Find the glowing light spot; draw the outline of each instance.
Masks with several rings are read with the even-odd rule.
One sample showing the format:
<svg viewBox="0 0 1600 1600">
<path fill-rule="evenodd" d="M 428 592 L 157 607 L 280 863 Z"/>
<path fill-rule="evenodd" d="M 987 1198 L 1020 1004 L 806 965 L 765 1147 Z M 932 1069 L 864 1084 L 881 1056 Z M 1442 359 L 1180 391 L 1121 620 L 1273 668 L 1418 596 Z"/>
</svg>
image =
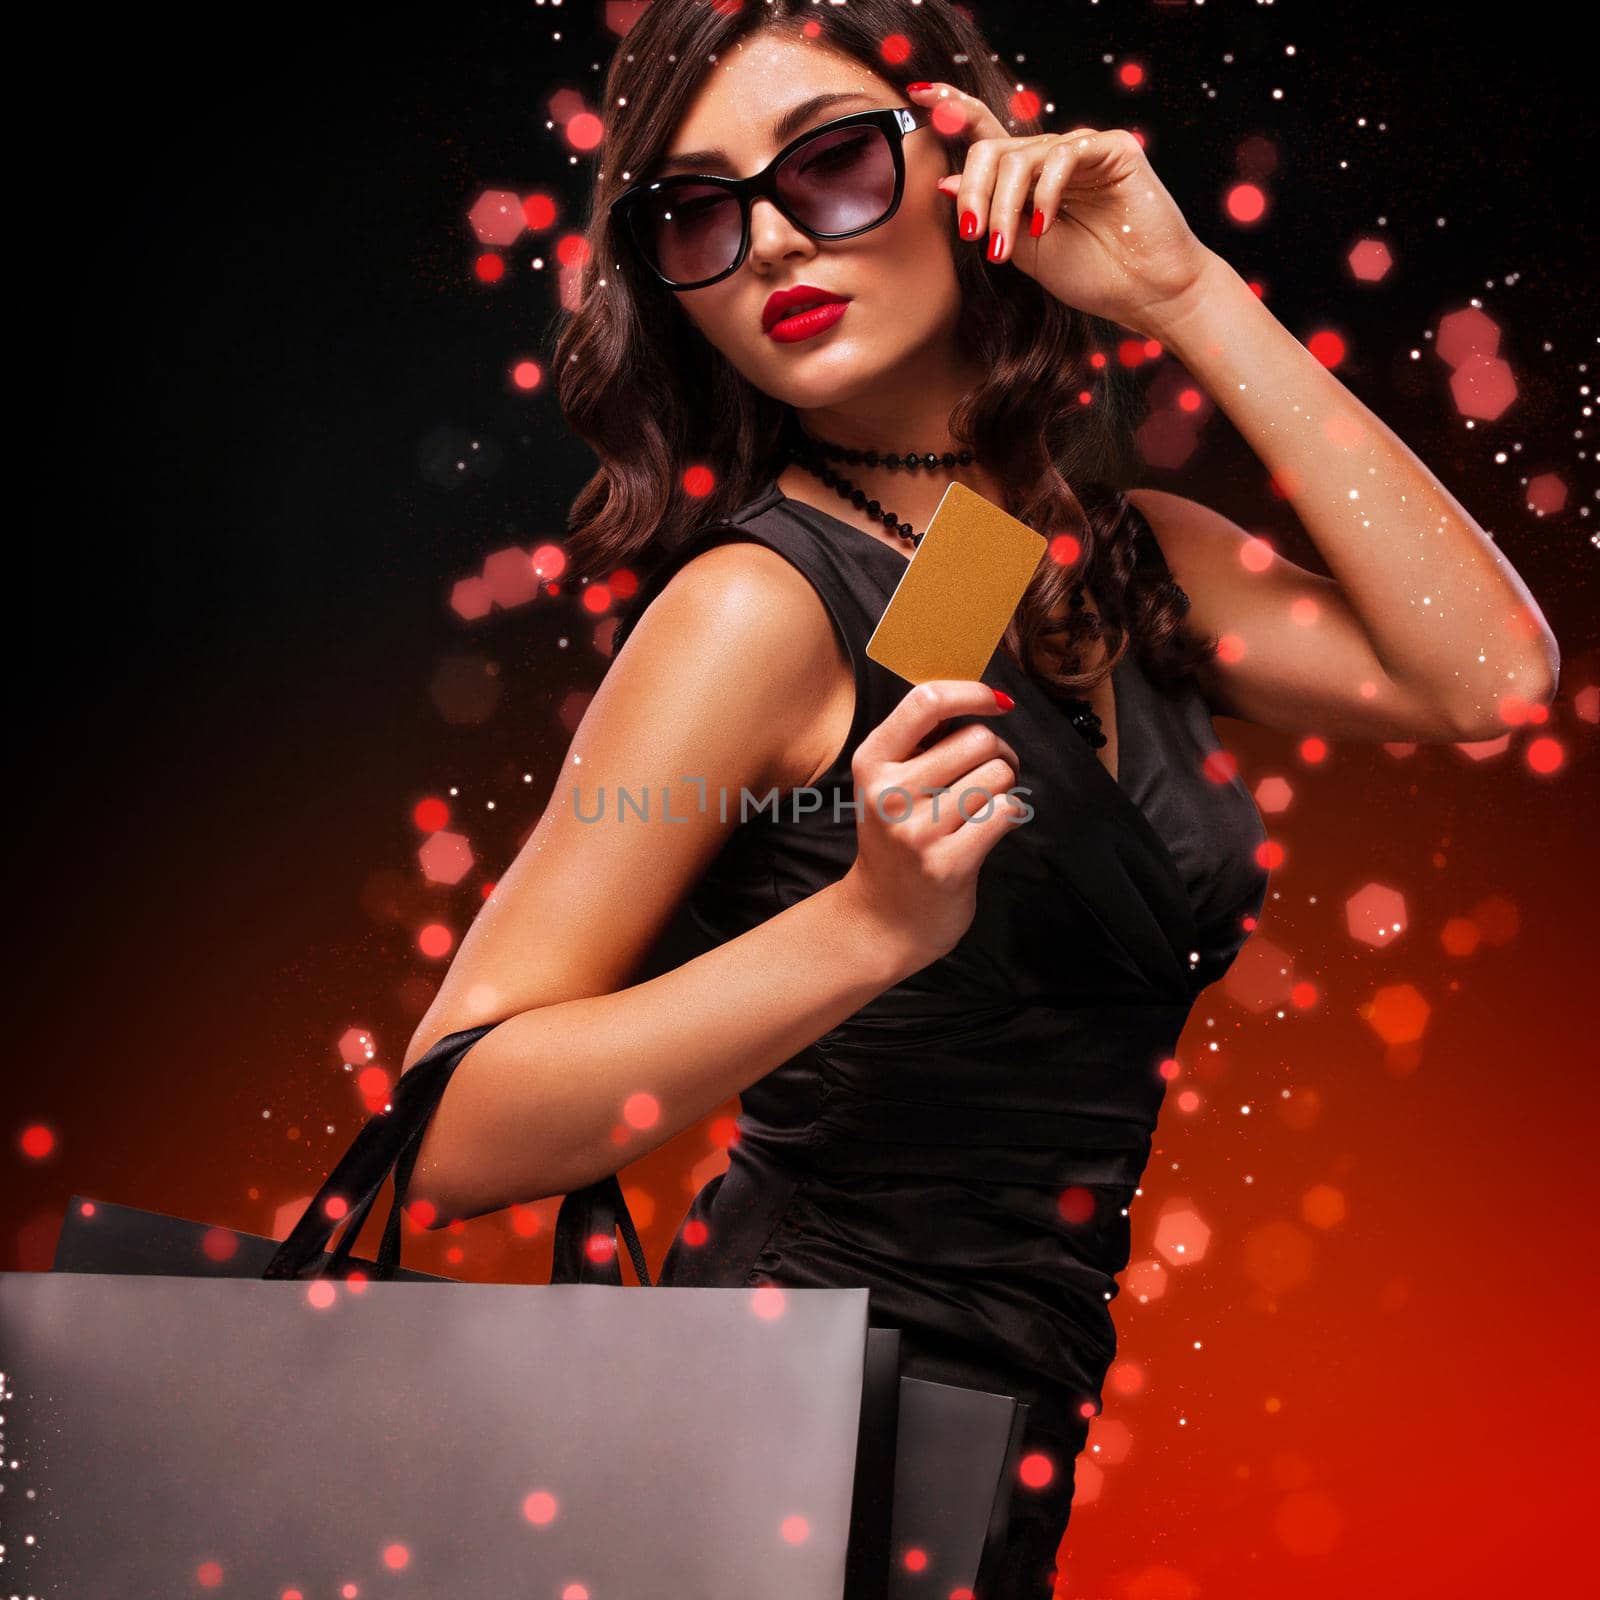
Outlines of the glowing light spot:
<svg viewBox="0 0 1600 1600">
<path fill-rule="evenodd" d="M 686 469 L 682 476 L 682 485 L 685 493 L 695 498 L 703 498 L 713 492 L 716 486 L 716 477 L 711 469 L 703 465 L 695 465 Z"/>
<path fill-rule="evenodd" d="M 567 121 L 564 131 L 570 145 L 576 150 L 592 150 L 602 142 L 604 126 L 600 118 L 591 112 L 579 112 Z"/>
<path fill-rule="evenodd" d="M 1161 1062 L 1158 1070 L 1162 1078 L 1171 1081 L 1179 1075 L 1182 1067 L 1176 1058 L 1167 1058 Z"/>
<path fill-rule="evenodd" d="M 1009 103 L 1011 117 L 1019 121 L 1031 120 L 1038 116 L 1041 103 L 1039 95 L 1034 91 L 1023 89 L 1015 92 L 1011 95 Z"/>
<path fill-rule="evenodd" d="M 586 611 L 592 614 L 604 613 L 610 607 L 613 597 L 609 585 L 602 583 L 591 583 L 584 587 L 581 596 L 581 604 Z"/>
<path fill-rule="evenodd" d="M 1247 1234 L 1244 1243 L 1244 1268 L 1247 1276 L 1261 1289 L 1270 1294 L 1284 1293 L 1306 1281 L 1311 1275 L 1313 1241 L 1303 1228 L 1286 1220 L 1278 1220 L 1264 1225 Z"/>
<path fill-rule="evenodd" d="M 1085 1186 L 1072 1186 L 1063 1191 L 1058 1199 L 1058 1210 L 1066 1222 L 1077 1224 L 1085 1222 L 1093 1216 L 1096 1206 L 1094 1193 Z"/>
<path fill-rule="evenodd" d="M 1240 183 L 1229 189 L 1225 196 L 1225 211 L 1234 222 L 1249 223 L 1257 221 L 1264 215 L 1266 208 L 1266 198 L 1263 190 L 1253 183 Z"/>
<path fill-rule="evenodd" d="M 585 1240 L 585 1253 L 590 1262 L 601 1264 L 613 1258 L 617 1249 L 615 1237 L 602 1234 L 592 1234 Z"/>
<path fill-rule="evenodd" d="M 928 1557 L 926 1551 L 916 1548 L 907 1550 L 903 1558 L 903 1564 L 907 1571 L 920 1572 L 925 1570 L 928 1565 Z"/>
<path fill-rule="evenodd" d="M 786 1308 L 786 1297 L 782 1289 L 774 1285 L 764 1285 L 755 1289 L 751 1297 L 751 1309 L 756 1316 L 764 1320 L 774 1320 L 783 1315 Z"/>
<path fill-rule="evenodd" d="M 420 831 L 432 833 L 445 827 L 450 817 L 449 807 L 443 800 L 430 797 L 419 802 L 413 811 L 413 823 Z"/>
<path fill-rule="evenodd" d="M 1162 1213 L 1157 1223 L 1153 1245 L 1158 1255 L 1173 1266 L 1186 1266 L 1205 1258 L 1212 1231 L 1190 1204 L 1179 1203 Z"/>
<path fill-rule="evenodd" d="M 438 1214 L 437 1207 L 430 1201 L 419 1198 L 408 1203 L 405 1208 L 405 1215 L 415 1228 L 426 1230 L 437 1220 Z"/>
<path fill-rule="evenodd" d="M 547 193 L 536 192 L 523 197 L 522 208 L 526 226 L 532 230 L 547 230 L 554 222 L 558 212 L 554 198 Z"/>
<path fill-rule="evenodd" d="M 1525 752 L 1527 763 L 1532 770 L 1541 774 L 1549 774 L 1559 769 L 1565 762 L 1565 752 L 1558 740 L 1544 735 L 1531 741 Z"/>
<path fill-rule="evenodd" d="M 533 1491 L 526 1496 L 522 1503 L 522 1513 L 527 1521 L 536 1526 L 544 1526 L 552 1522 L 557 1515 L 558 1505 L 556 1498 L 547 1491 Z"/>
<path fill-rule="evenodd" d="M 1047 1486 L 1055 1476 L 1054 1463 L 1045 1453 L 1034 1451 L 1023 1456 L 1018 1466 L 1018 1480 L 1024 1487 L 1036 1490 Z M 1093 1409 L 1091 1405 L 1087 1414 L 1092 1415 Z"/>
<path fill-rule="evenodd" d="M 709 1233 L 707 1225 L 699 1219 L 692 1219 L 685 1223 L 681 1231 L 681 1236 L 685 1245 L 691 1248 L 700 1248 L 706 1243 Z"/>
<path fill-rule="evenodd" d="M 1141 64 L 1133 62 L 1125 62 L 1118 70 L 1118 80 L 1123 87 L 1134 88 L 1142 86 L 1145 81 L 1145 71 Z"/>
<path fill-rule="evenodd" d="M 1316 764 L 1325 760 L 1329 749 L 1324 740 L 1316 736 L 1309 736 L 1300 743 L 1299 752 L 1301 759 L 1309 764 Z"/>
<path fill-rule="evenodd" d="M 499 282 L 503 277 L 506 269 L 504 259 L 496 253 L 488 252 L 479 255 L 474 262 L 474 271 L 479 280 L 485 283 Z"/>
<path fill-rule="evenodd" d="M 1312 355 L 1326 368 L 1336 367 L 1343 361 L 1347 352 L 1344 340 L 1336 333 L 1330 330 L 1320 330 L 1312 335 L 1307 342 L 1307 347 Z"/>
<path fill-rule="evenodd" d="M 910 58 L 913 48 L 910 39 L 902 33 L 893 33 L 888 35 L 881 41 L 879 52 L 883 61 L 892 66 L 900 66 Z"/>
<path fill-rule="evenodd" d="M 1182 389 L 1177 396 L 1177 403 L 1180 410 L 1191 413 L 1196 412 L 1202 407 L 1202 397 L 1199 391 L 1191 387 Z"/>
<path fill-rule="evenodd" d="M 792 1545 L 803 1543 L 809 1538 L 810 1528 L 808 1519 L 803 1516 L 796 1514 L 785 1517 L 780 1527 L 781 1537 L 788 1543 Z"/>
<path fill-rule="evenodd" d="M 1426 1030 L 1432 1007 L 1416 988 L 1408 982 L 1379 988 L 1370 1001 L 1358 1006 L 1358 1013 L 1384 1042 L 1392 1046 L 1413 1043 L 1421 1039 Z"/>
<path fill-rule="evenodd" d="M 1353 275 L 1358 281 L 1369 282 L 1380 281 L 1388 272 L 1392 264 L 1392 256 L 1384 241 L 1368 239 L 1358 242 L 1348 253 L 1346 259 Z"/>
<path fill-rule="evenodd" d="M 1257 864 L 1266 870 L 1270 871 L 1282 865 L 1286 857 L 1285 848 L 1279 843 L 1269 839 L 1258 846 L 1254 853 Z"/>
<path fill-rule="evenodd" d="M 1219 660 L 1231 664 L 1242 660 L 1246 652 L 1246 644 L 1241 636 L 1231 633 L 1226 633 L 1219 636 L 1216 653 Z"/>
<path fill-rule="evenodd" d="M 1300 980 L 1293 985 L 1290 991 L 1290 1003 L 1297 1009 L 1303 1010 L 1313 1008 L 1319 997 L 1319 992 L 1315 984 L 1307 980 Z"/>
<path fill-rule="evenodd" d="M 385 1564 L 390 1570 L 399 1571 L 409 1565 L 411 1559 L 409 1550 L 401 1544 L 395 1543 L 385 1547 L 382 1554 L 382 1558 Z"/>
<path fill-rule="evenodd" d="M 381 1100 L 387 1097 L 391 1084 L 389 1073 L 385 1069 L 375 1066 L 364 1067 L 357 1076 L 357 1089 L 366 1100 Z"/>
<path fill-rule="evenodd" d="M 1264 571 L 1271 565 L 1274 555 L 1273 548 L 1269 542 L 1259 537 L 1252 536 L 1246 539 L 1239 547 L 1239 557 L 1242 565 L 1250 572 L 1257 573 Z"/>
<path fill-rule="evenodd" d="M 314 1309 L 323 1310 L 332 1305 L 336 1297 L 335 1286 L 327 1280 L 319 1278 L 311 1281 L 307 1288 L 306 1295 L 307 1303 Z"/>
<path fill-rule="evenodd" d="M 453 933 L 442 924 L 426 924 L 417 934 L 417 946 L 421 953 L 432 958 L 441 958 L 450 951 L 454 944 Z"/>
<path fill-rule="evenodd" d="M 1440 931 L 1440 943 L 1447 954 L 1458 958 L 1471 955 L 1478 947 L 1481 941 L 1481 934 L 1475 922 L 1468 918 L 1459 916 L 1447 919 Z"/>
<path fill-rule="evenodd" d="M 223 1227 L 210 1227 L 202 1237 L 202 1252 L 209 1260 L 220 1263 L 232 1259 L 238 1251 L 239 1237 L 230 1229 Z"/>
<path fill-rule="evenodd" d="M 1144 1369 L 1139 1363 L 1131 1361 L 1119 1361 L 1113 1365 L 1108 1375 L 1109 1386 L 1118 1394 L 1125 1397 L 1136 1395 L 1142 1391 L 1145 1386 L 1146 1380 Z"/>
<path fill-rule="evenodd" d="M 934 107 L 932 117 L 932 126 L 941 134 L 947 137 L 960 133 L 966 126 L 966 114 L 954 100 L 939 100 Z"/>
<path fill-rule="evenodd" d="M 196 1581 L 204 1588 L 216 1588 L 223 1582 L 223 1570 L 221 1564 L 215 1561 L 209 1560 L 200 1564 L 196 1571 Z"/>
<path fill-rule="evenodd" d="M 1330 1184 L 1317 1184 L 1307 1191 L 1302 1199 L 1302 1215 L 1305 1221 L 1315 1227 L 1326 1230 L 1343 1221 L 1346 1213 L 1345 1197 L 1342 1191 Z"/>
<path fill-rule="evenodd" d="M 1219 785 L 1231 782 L 1238 772 L 1237 759 L 1228 750 L 1218 749 L 1207 753 L 1202 763 L 1202 772 L 1208 781 Z"/>
<path fill-rule="evenodd" d="M 1320 613 L 1320 607 L 1316 601 L 1308 597 L 1300 597 L 1291 604 L 1290 611 L 1291 620 L 1298 626 L 1307 627 L 1315 623 Z"/>
<path fill-rule="evenodd" d="M 637 1130 L 643 1130 L 654 1126 L 660 1119 L 660 1103 L 654 1095 L 641 1091 L 630 1095 L 624 1103 L 623 1116 L 628 1126 Z"/>
<path fill-rule="evenodd" d="M 538 363 L 531 360 L 524 360 L 516 363 L 512 370 L 512 378 L 516 387 L 525 391 L 530 391 L 538 387 L 542 380 L 542 371 Z"/>
<path fill-rule="evenodd" d="M 35 1124 L 25 1129 L 20 1140 L 20 1145 L 25 1155 L 32 1159 L 42 1159 L 50 1154 L 55 1147 L 55 1136 L 47 1126 Z"/>
<path fill-rule="evenodd" d="M 1179 1094 L 1176 1102 L 1180 1110 L 1186 1114 L 1191 1114 L 1197 1110 L 1201 1102 L 1201 1097 L 1194 1089 L 1188 1089 Z"/>
<path fill-rule="evenodd" d="M 474 203 L 468 214 L 468 219 L 479 243 L 488 246 L 506 246 L 514 243 L 523 230 L 524 224 L 517 196 L 507 191 L 488 190 L 483 192 Z"/>
<path fill-rule="evenodd" d="M 1075 537 L 1069 534 L 1059 534 L 1049 539 L 1048 550 L 1051 558 L 1061 566 L 1073 566 L 1080 560 L 1083 548 L 1081 542 Z"/>
<path fill-rule="evenodd" d="M 572 267 L 580 265 L 587 260 L 589 252 L 587 244 L 582 235 L 569 234 L 562 237 L 558 242 L 555 249 L 556 258 L 563 267 Z"/>
</svg>

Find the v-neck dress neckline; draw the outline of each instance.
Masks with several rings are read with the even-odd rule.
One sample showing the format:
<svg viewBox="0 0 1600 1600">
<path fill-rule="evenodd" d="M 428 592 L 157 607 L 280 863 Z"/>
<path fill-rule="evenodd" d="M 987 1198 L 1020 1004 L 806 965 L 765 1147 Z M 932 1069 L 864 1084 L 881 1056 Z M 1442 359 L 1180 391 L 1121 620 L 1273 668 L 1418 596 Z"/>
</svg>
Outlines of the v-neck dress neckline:
<svg viewBox="0 0 1600 1600">
<path fill-rule="evenodd" d="M 1165 912 L 1175 918 L 1174 965 L 1187 976 L 1189 957 L 1201 942 L 1194 900 L 1175 855 L 1127 784 L 1135 770 L 1142 771 L 1138 736 L 1130 737 L 1143 702 L 1130 698 L 1131 667 L 1136 665 L 1131 647 L 1110 671 L 1117 742 L 1117 776 L 1113 776 L 1045 690 L 1005 651 L 997 649 L 983 675 L 1003 674 L 1008 680 L 1003 687 L 1017 702 L 1028 701 L 1043 726 L 1061 725 L 1063 747 L 1083 771 L 1106 810 L 1127 824 L 1154 862 L 1165 890 Z M 883 603 L 888 604 L 911 559 L 845 519 L 786 492 L 774 476 L 765 492 L 851 535 L 851 547 L 874 550 L 875 571 L 883 572 Z"/>
</svg>

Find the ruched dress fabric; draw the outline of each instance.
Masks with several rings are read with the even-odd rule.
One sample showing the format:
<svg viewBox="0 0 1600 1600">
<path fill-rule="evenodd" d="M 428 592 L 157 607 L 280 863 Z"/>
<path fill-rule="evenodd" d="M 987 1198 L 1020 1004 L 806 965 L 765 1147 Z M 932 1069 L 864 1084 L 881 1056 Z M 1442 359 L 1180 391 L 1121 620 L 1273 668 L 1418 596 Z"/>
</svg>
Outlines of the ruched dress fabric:
<svg viewBox="0 0 1600 1600">
<path fill-rule="evenodd" d="M 868 1287 L 871 1323 L 901 1328 L 904 1373 L 1017 1395 L 1031 1404 L 1023 1454 L 1043 1453 L 1053 1470 L 1041 1486 L 1016 1483 L 1002 1569 L 976 1600 L 1049 1600 L 1072 1501 L 1075 1465 L 1116 1347 L 1110 1304 L 1130 1253 L 1129 1208 L 1148 1157 L 1171 1058 L 1197 995 L 1232 964 L 1264 902 L 1269 877 L 1255 857 L 1266 830 L 1240 778 L 1204 765 L 1220 746 L 1206 704 L 1190 682 L 1169 695 L 1148 680 L 1131 649 L 1114 669 L 1119 775 L 1114 779 L 1059 706 L 999 648 L 982 679 L 1014 697 L 1015 709 L 987 720 L 1016 748 L 1031 816 L 990 851 L 979 872 L 976 917 L 952 951 L 894 986 L 744 1091 L 728 1169 L 699 1191 L 666 1257 L 659 1282 L 679 1286 Z M 752 539 L 789 559 L 823 599 L 855 672 L 856 707 L 838 758 L 816 783 L 750 812 L 692 892 L 687 908 L 697 944 L 709 950 L 841 878 L 857 853 L 851 757 L 862 738 L 894 709 L 911 685 L 866 656 L 865 645 L 908 564 L 895 547 L 784 493 L 772 479 L 735 514 L 694 531 L 640 585 L 614 647 L 683 563 L 715 543 Z M 1161 560 L 1147 522 L 1129 505 L 1143 560 Z"/>
</svg>

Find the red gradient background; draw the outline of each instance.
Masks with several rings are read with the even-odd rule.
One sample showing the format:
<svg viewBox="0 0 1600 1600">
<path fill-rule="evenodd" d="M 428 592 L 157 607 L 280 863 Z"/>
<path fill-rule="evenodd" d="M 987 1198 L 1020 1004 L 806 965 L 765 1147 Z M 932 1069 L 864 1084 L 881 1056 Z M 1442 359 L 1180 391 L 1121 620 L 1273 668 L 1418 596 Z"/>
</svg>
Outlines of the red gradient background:
<svg viewBox="0 0 1600 1600">
<path fill-rule="evenodd" d="M 1466 41 L 1449 13 L 1344 8 L 1336 22 L 1147 6 L 1064 7 L 1048 27 L 1025 7 L 975 7 L 1002 47 L 1073 64 L 1086 121 L 1148 128 L 1153 162 L 1201 229 L 1303 340 L 1336 326 L 1346 349 L 1339 371 L 1496 535 L 1563 643 L 1562 689 L 1545 726 L 1513 729 L 1497 754 L 1333 742 L 1314 764 L 1290 737 L 1219 718 L 1248 784 L 1284 778 L 1294 798 L 1266 821 L 1284 852 L 1260 926 L 1231 975 L 1196 1004 L 1134 1221 L 1134 1269 L 1114 1308 L 1122 1349 L 1080 1474 L 1060 1593 L 1088 1600 L 1567 1595 L 1588 1573 L 1595 1397 L 1596 888 L 1599 661 L 1589 444 L 1593 239 L 1553 173 L 1583 119 L 1564 41 L 1533 11 Z M 554 90 L 584 95 L 610 42 L 601 10 L 567 6 L 568 43 L 523 7 L 493 39 L 439 49 L 426 28 L 401 20 L 370 77 L 354 71 L 364 38 L 334 30 L 314 63 L 289 48 L 227 87 L 232 143 L 202 138 L 221 88 L 184 84 L 166 101 L 124 102 L 109 40 L 95 108 L 139 150 L 182 149 L 186 163 L 101 191 L 119 252 L 114 286 L 80 260 L 83 294 L 52 355 L 66 542 L 26 550 L 12 679 L 28 686 L 11 733 L 24 773 L 12 839 L 15 956 L 0 1201 L 0 1268 L 44 1271 L 74 1192 L 280 1237 L 366 1115 L 359 1070 L 393 1072 L 449 958 L 418 949 L 425 924 L 460 931 L 529 828 L 607 657 L 610 623 L 557 586 L 468 621 L 449 602 L 496 552 L 560 543 L 566 506 L 590 466 L 562 437 L 548 390 L 507 375 L 549 354 L 536 329 L 560 291 L 521 243 L 508 253 L 517 300 L 494 300 L 463 218 L 483 188 L 574 184 L 535 249 L 555 254 L 579 192 L 542 121 Z M 1206 411 L 1192 458 L 1145 479 L 1215 505 L 1317 571 L 1316 551 L 1225 422 Z M 432 1233 L 407 1227 L 406 1264 L 463 1280 L 545 1282 L 555 1199 Z M 692 1193 L 723 1164 L 735 1102 L 621 1174 L 655 1272 Z M 1518 399 L 1500 420 L 1466 427 L 1430 341 L 1441 317 L 1481 300 L 1500 328 Z M 1220 209 L 1247 131 L 1288 154 L 1265 225 L 1236 228 Z M 429 798 L 471 845 L 472 866 L 454 887 L 427 881 L 415 808 Z M 1377 947 L 1351 933 L 1348 904 L 1373 884 L 1401 896 L 1403 929 Z M 1376 230 L 1394 245 L 1398 270 L 1381 288 L 1352 284 L 1346 252 Z M 1392 1045 L 1374 1024 L 1399 985 L 1426 1004 L 1416 1041 Z M 1539 472 L 1568 487 L 1565 509 L 1537 516 L 1524 487 Z M 1171 1261 L 1157 1247 L 1173 1212 L 1205 1249 Z M 1349 51 L 1382 25 L 1407 30 L 1356 73 Z M 1164 354 L 1137 375 L 1155 397 L 1184 387 Z M 1525 758 L 1532 737 L 1557 739 L 1563 765 L 1537 774 Z M 438 464 L 475 437 L 486 446 L 458 483 Z M 1513 115 L 1538 95 L 1547 113 L 1513 137 Z M 349 1061 L 352 1029 L 371 1035 L 373 1061 Z M 1391 125 L 1376 154 L 1358 117 Z M 1118 65 L 1144 62 L 1137 102 Z"/>
</svg>

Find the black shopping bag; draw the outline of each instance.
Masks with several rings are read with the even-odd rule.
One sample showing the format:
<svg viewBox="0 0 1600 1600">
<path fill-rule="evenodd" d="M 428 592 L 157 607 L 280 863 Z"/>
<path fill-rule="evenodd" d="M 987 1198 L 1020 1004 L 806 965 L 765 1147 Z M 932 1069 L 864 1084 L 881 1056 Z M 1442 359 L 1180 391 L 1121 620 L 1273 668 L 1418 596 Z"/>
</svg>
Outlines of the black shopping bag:
<svg viewBox="0 0 1600 1600">
<path fill-rule="evenodd" d="M 552 1286 L 468 1285 L 399 1267 L 401 1209 L 423 1131 L 454 1068 L 487 1026 L 448 1035 L 399 1080 L 387 1110 L 367 1122 L 284 1242 L 74 1195 L 51 1274 L 0 1274 L 0 1349 L 12 1395 L 10 1441 L 49 1481 L 37 1515 L 58 1534 L 23 1547 L 32 1588 L 131 1593 L 147 1570 L 158 1587 L 219 1579 L 318 1593 L 315 1584 L 410 1568 L 462 1596 L 559 1579 L 594 1595 L 638 1590 L 708 1597 L 766 1592 L 863 1600 L 927 1593 L 929 1576 L 973 1588 L 981 1562 L 1003 1538 L 1024 1411 L 1012 1397 L 898 1377 L 898 1333 L 865 1327 L 866 1290 L 784 1290 L 781 1317 L 757 1315 L 754 1290 L 675 1289 L 618 1307 L 617 1230 L 645 1287 L 648 1266 L 614 1176 L 566 1197 L 559 1212 Z M 352 1249 L 392 1167 L 396 1193 L 375 1261 Z M 136 1447 L 145 1469 L 138 1494 L 111 1497 L 110 1463 Z M 554 1487 L 528 1489 L 518 1517 L 496 1519 L 510 1476 L 543 1473 Z M 269 1419 L 251 1451 L 242 1456 L 241 1420 L 259 1407 Z M 619 1507 L 643 1494 L 647 1512 L 618 1537 Z M 762 1565 L 775 1515 L 781 1561 Z M 318 1397 L 309 1411 L 282 1402 L 295 1393 Z M 300 1290 L 272 1290 L 272 1278 L 306 1280 Z M 329 1497 L 349 1505 L 349 1517 L 329 1518 Z M 400 1302 L 400 1283 L 425 1286 Z"/>
</svg>

